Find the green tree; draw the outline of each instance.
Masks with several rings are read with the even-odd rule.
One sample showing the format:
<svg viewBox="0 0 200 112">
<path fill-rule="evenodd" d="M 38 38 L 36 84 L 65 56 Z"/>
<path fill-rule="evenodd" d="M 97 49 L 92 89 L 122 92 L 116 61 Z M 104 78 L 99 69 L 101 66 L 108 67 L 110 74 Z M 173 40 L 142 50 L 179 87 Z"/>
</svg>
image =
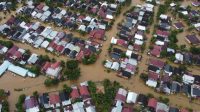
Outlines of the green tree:
<svg viewBox="0 0 200 112">
<path fill-rule="evenodd" d="M 78 68 L 78 61 L 76 60 L 70 60 L 69 62 L 68 60 L 66 64 L 68 69 L 74 69 Z"/>
<path fill-rule="evenodd" d="M 17 103 L 15 106 L 16 106 L 18 112 L 24 112 L 23 104 L 25 100 L 25 96 L 26 98 L 25 94 L 23 94 L 19 96 Z"/>
<path fill-rule="evenodd" d="M 73 80 L 77 80 L 80 76 L 80 70 L 81 69 L 77 68 L 72 70 L 66 70 L 65 72 L 65 76 L 68 78 L 66 79 Z"/>
<path fill-rule="evenodd" d="M 0 98 L 2 98 L 6 97 L 5 91 L 2 89 L 0 89 Z"/>
<path fill-rule="evenodd" d="M 72 92 L 72 88 L 65 84 L 63 86 L 63 90 L 68 93 L 71 93 Z"/>
<path fill-rule="evenodd" d="M 1 111 L 4 112 L 9 112 L 9 105 L 8 101 L 4 100 L 2 103 L 2 107 Z"/>
</svg>

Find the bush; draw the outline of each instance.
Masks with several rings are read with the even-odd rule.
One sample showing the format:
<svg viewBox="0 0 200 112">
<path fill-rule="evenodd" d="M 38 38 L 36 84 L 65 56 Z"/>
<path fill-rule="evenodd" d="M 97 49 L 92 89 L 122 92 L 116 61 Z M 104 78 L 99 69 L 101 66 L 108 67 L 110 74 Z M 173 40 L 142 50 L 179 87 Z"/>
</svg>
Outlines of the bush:
<svg viewBox="0 0 200 112">
<path fill-rule="evenodd" d="M 11 48 L 13 47 L 13 42 L 9 41 L 6 41 L 0 40 L 0 44 L 10 49 Z"/>
<path fill-rule="evenodd" d="M 64 91 L 70 94 L 72 92 L 72 88 L 68 86 L 65 84 L 63 86 L 63 91 Z"/>
<path fill-rule="evenodd" d="M 26 97 L 25 94 L 23 94 L 19 96 L 17 104 L 15 105 L 17 109 L 18 112 L 24 112 L 23 104 L 25 100 Z"/>
<path fill-rule="evenodd" d="M 193 54 L 199 55 L 200 53 L 200 48 L 199 47 L 195 47 L 193 46 L 191 47 L 190 48 L 190 52 Z"/>
<path fill-rule="evenodd" d="M 82 61 L 84 65 L 85 63 L 85 65 L 94 64 L 96 62 L 97 58 L 95 54 L 92 54 L 92 55 L 88 57 L 84 57 Z"/>
<path fill-rule="evenodd" d="M 3 101 L 2 103 L 2 107 L 1 111 L 4 112 L 9 112 L 9 105 L 8 101 Z"/>
<path fill-rule="evenodd" d="M 60 80 L 56 79 L 47 78 L 44 83 L 44 85 L 48 87 L 57 85 L 59 82 L 59 81 Z"/>
<path fill-rule="evenodd" d="M 148 80 L 148 75 L 144 73 L 141 73 L 140 78 L 141 79 L 145 82 Z"/>
</svg>

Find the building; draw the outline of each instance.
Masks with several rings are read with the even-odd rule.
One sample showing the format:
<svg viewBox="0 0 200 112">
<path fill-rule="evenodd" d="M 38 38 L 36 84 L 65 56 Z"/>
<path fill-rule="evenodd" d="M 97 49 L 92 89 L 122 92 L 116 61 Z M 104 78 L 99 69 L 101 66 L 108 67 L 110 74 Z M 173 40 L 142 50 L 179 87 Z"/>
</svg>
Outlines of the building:
<svg viewBox="0 0 200 112">
<path fill-rule="evenodd" d="M 61 65 L 60 64 L 62 63 L 58 62 L 53 63 L 47 62 L 46 62 L 42 68 L 42 72 L 45 72 L 47 76 L 51 77 L 52 78 L 58 78 L 62 69 Z"/>
<path fill-rule="evenodd" d="M 33 96 L 27 96 L 25 99 L 24 104 L 26 112 L 39 112 L 40 111 L 39 106 L 37 99 Z"/>
</svg>

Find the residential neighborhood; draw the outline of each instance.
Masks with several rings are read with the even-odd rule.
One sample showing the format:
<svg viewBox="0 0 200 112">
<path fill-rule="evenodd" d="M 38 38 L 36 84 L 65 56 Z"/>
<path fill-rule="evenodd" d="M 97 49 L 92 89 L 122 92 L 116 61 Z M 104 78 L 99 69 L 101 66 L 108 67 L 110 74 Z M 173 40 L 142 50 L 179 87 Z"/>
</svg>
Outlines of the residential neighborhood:
<svg viewBox="0 0 200 112">
<path fill-rule="evenodd" d="M 0 112 L 104 112 L 196 112 L 200 111 L 200 52 L 200 12 L 199 8 L 200 4 L 200 0 L 4 0 L 0 2 L 0 104 Z"/>
</svg>

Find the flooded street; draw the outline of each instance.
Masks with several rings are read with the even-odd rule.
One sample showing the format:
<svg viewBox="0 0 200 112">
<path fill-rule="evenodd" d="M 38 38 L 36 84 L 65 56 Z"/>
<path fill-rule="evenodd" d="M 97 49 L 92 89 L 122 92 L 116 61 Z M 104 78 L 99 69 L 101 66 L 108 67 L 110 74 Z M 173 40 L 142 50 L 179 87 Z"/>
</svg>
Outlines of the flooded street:
<svg viewBox="0 0 200 112">
<path fill-rule="evenodd" d="M 101 81 L 105 79 L 105 78 L 109 79 L 113 81 L 117 81 L 125 87 L 123 88 L 127 88 L 132 91 L 139 93 L 148 94 L 146 93 L 151 93 L 156 97 L 158 97 L 162 95 L 158 93 L 157 93 L 152 89 L 146 86 L 143 82 L 139 77 L 139 73 L 140 74 L 148 69 L 146 63 L 149 58 L 149 57 L 146 52 L 148 51 L 145 51 L 142 55 L 143 59 L 142 60 L 139 64 L 139 72 L 137 75 L 133 76 L 128 80 L 121 78 L 117 77 L 116 74 L 118 73 L 111 71 L 109 74 L 106 70 L 102 65 L 102 62 L 107 59 L 109 59 L 108 53 L 107 49 L 109 48 L 111 38 L 116 35 L 117 31 L 117 24 L 123 20 L 124 18 L 123 13 L 127 11 L 131 6 L 123 8 L 122 13 L 117 17 L 116 18 L 115 22 L 111 30 L 106 33 L 107 39 L 103 44 L 102 51 L 96 63 L 92 65 L 86 65 L 80 64 L 81 71 L 81 75 L 80 79 L 76 82 L 72 82 L 68 81 L 60 83 L 59 85 L 54 87 L 48 88 L 45 87 L 43 83 L 46 78 L 45 76 L 40 76 L 36 78 L 24 78 L 17 76 L 13 76 L 13 74 L 8 72 L 5 73 L 0 79 L 0 88 L 11 91 L 11 94 L 8 99 L 8 100 L 10 104 L 10 111 L 13 112 L 15 108 L 15 105 L 20 94 L 32 95 L 33 91 L 37 91 L 40 93 L 49 92 L 58 90 L 62 89 L 62 85 L 66 82 L 69 86 L 70 85 L 88 80 L 97 81 Z M 188 98 L 187 97 L 180 94 L 176 95 L 172 95 L 168 96 L 167 95 L 163 95 L 161 96 L 169 98 L 170 102 L 170 106 L 185 107 L 193 108 L 195 110 L 200 110 L 200 101 L 196 102 L 199 104 L 190 103 Z M 44 49 L 36 49 L 32 47 L 29 45 L 20 43 L 16 43 L 16 45 L 22 48 L 26 49 L 30 49 L 31 52 L 36 53 L 39 55 L 43 55 L 47 54 L 49 57 L 54 58 L 59 61 L 63 60 L 65 61 L 69 59 L 65 56 L 60 56 L 58 57 L 53 54 L 49 53 L 46 53 Z M 146 45 L 148 49 L 148 47 L 152 36 L 151 35 L 147 35 Z M 132 2 L 132 6 L 133 6 L 138 4 L 142 4 L 140 0 L 133 0 Z M 200 72 L 199 67 L 196 67 L 192 72 L 196 74 L 200 74 Z M 151 32 L 153 32 L 153 24 L 150 29 Z M 15 89 L 24 89 L 21 91 L 15 91 Z M 159 7 L 155 7 L 155 13 L 157 12 L 158 8 Z M 154 20 L 154 22 L 156 18 L 155 16 Z M 2 20 L 1 23 L 3 23 Z"/>
</svg>

